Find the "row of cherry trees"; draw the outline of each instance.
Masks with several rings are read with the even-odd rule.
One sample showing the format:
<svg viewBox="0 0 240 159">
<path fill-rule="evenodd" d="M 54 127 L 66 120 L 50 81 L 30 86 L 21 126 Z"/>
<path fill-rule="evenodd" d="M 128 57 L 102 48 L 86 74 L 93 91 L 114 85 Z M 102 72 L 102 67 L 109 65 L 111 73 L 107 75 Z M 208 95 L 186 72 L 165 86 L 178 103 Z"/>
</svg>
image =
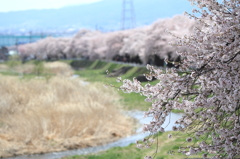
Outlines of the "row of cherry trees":
<svg viewBox="0 0 240 159">
<path fill-rule="evenodd" d="M 168 45 L 169 41 L 174 41 L 173 37 L 164 31 L 168 28 L 172 32 L 178 34 L 176 35 L 181 36 L 192 31 L 194 25 L 193 21 L 186 17 L 180 15 L 172 18 L 159 20 L 149 26 L 144 27 L 130 30 L 120 31 L 106 33 L 102 33 L 98 31 L 84 30 L 80 30 L 74 37 L 70 38 L 59 38 L 49 37 L 45 39 L 39 41 L 35 43 L 27 44 L 19 46 L 18 50 L 22 58 L 25 59 L 30 57 L 38 59 L 58 59 L 67 58 L 84 57 L 93 60 L 97 59 L 116 60 L 128 61 L 134 57 L 139 57 L 139 60 L 145 64 L 150 63 L 154 63 L 154 56 L 158 55 L 162 59 L 167 57 L 174 60 L 178 57 L 175 55 L 176 47 L 172 47 Z M 182 49 L 186 51 L 186 48 Z"/>
</svg>

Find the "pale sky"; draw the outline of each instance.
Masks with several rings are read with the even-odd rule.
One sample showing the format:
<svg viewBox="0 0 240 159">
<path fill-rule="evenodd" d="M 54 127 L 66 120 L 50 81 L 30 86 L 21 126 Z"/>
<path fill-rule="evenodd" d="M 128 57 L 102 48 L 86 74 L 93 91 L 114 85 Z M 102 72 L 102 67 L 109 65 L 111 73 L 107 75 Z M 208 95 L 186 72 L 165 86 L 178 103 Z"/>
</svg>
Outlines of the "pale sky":
<svg viewBox="0 0 240 159">
<path fill-rule="evenodd" d="M 100 0 L 0 0 L 0 12 L 16 11 L 32 9 L 45 9 L 56 8 L 60 8 L 66 6 L 77 4 L 91 3 L 93 2 L 102 1 Z"/>
</svg>

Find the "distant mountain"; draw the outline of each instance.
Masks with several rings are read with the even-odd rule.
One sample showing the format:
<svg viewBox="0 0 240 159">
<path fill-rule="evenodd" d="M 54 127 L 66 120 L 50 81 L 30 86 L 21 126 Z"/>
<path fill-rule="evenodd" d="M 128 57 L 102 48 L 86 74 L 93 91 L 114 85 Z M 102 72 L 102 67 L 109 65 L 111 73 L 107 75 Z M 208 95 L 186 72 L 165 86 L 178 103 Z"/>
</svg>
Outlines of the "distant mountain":
<svg viewBox="0 0 240 159">
<path fill-rule="evenodd" d="M 117 30 L 121 29 L 122 9 L 122 0 L 104 0 L 89 4 L 70 6 L 58 9 L 32 10 L 22 11 L 8 12 L 6 13 L 0 12 L 0 31 L 5 31 L 7 32 L 12 30 L 19 31 L 44 31 L 49 30 L 54 31 L 67 30 L 71 31 L 78 30 L 81 28 L 92 29 L 97 29 L 103 31 L 108 31 Z M 172 17 L 172 16 L 177 14 L 181 14 L 185 11 L 191 12 L 192 8 L 189 1 L 185 0 L 134 0 L 134 5 L 136 20 L 136 25 L 139 26 L 147 25 L 155 21 L 160 18 Z"/>
</svg>

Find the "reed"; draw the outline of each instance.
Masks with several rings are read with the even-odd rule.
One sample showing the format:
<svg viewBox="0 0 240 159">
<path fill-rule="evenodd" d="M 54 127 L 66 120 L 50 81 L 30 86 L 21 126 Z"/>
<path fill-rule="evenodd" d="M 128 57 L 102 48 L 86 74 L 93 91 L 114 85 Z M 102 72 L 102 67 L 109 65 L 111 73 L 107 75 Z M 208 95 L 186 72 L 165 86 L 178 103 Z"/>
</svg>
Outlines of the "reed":
<svg viewBox="0 0 240 159">
<path fill-rule="evenodd" d="M 20 79 L 16 77 L 0 76 L 0 94 L 1 98 L 0 103 L 0 156 L 3 157 L 15 155 L 26 154 L 41 153 L 71 149 L 81 148 L 103 144 L 131 134 L 132 120 L 121 113 L 118 102 L 120 97 L 114 90 L 105 88 L 101 85 L 93 84 L 85 85 L 79 79 L 67 78 L 60 76 L 53 77 L 47 82 L 43 79 L 39 78 L 27 79 Z"/>
</svg>

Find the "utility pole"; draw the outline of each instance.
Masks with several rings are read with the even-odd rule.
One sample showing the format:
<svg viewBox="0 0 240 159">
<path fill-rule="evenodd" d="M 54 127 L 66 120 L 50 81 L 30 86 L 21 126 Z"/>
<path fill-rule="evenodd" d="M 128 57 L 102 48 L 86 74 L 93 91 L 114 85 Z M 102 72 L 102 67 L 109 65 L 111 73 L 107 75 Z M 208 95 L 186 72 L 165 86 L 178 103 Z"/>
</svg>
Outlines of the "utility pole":
<svg viewBox="0 0 240 159">
<path fill-rule="evenodd" d="M 134 28 L 135 26 L 135 16 L 134 9 L 133 0 L 123 0 L 122 17 L 122 30 Z"/>
</svg>

